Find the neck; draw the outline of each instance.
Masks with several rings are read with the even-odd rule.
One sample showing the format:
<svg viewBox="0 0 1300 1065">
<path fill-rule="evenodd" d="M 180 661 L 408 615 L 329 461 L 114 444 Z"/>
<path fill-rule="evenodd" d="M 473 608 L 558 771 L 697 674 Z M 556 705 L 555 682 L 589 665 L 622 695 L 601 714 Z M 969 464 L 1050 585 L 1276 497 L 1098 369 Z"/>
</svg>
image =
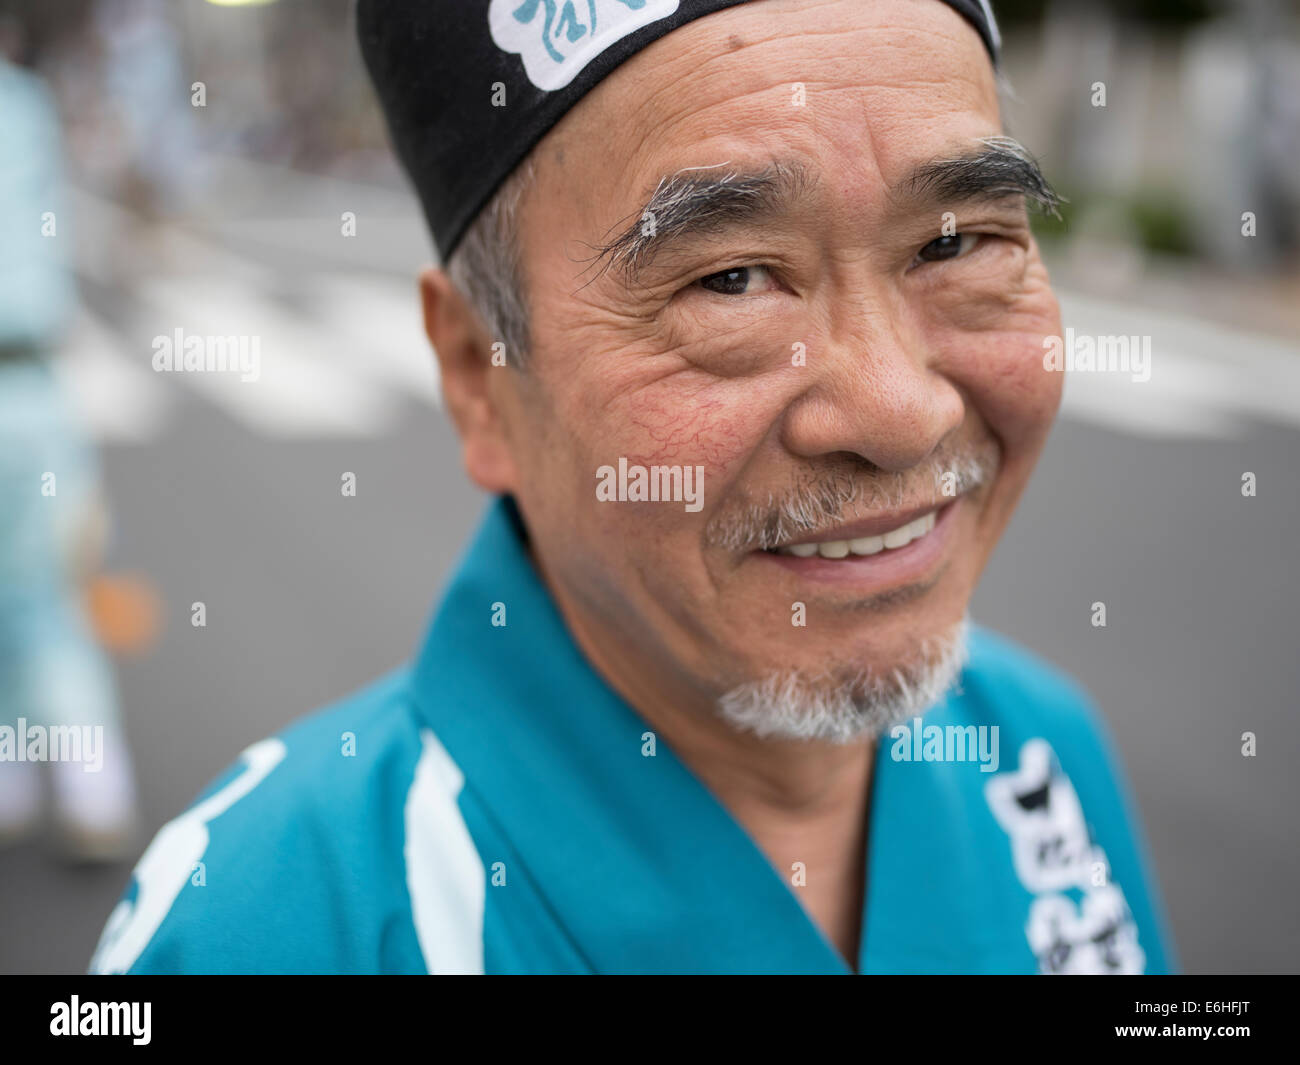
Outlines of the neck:
<svg viewBox="0 0 1300 1065">
<path fill-rule="evenodd" d="M 870 788 L 875 745 L 867 742 L 840 746 L 818 741 L 763 740 L 737 732 L 712 714 L 690 713 L 649 702 L 632 703 L 743 827 L 824 934 L 851 967 L 856 969 L 861 928 Z"/>
<path fill-rule="evenodd" d="M 583 615 L 547 580 L 571 634 L 593 667 L 675 752 L 731 814 L 766 857 L 818 927 L 852 968 L 856 968 L 862 916 L 869 792 L 875 745 L 868 742 L 835 745 L 829 742 L 764 739 L 737 730 L 714 711 L 715 700 L 684 683 L 673 685 L 673 672 L 645 662 L 628 640 L 615 637 L 607 627 L 587 624 Z"/>
</svg>

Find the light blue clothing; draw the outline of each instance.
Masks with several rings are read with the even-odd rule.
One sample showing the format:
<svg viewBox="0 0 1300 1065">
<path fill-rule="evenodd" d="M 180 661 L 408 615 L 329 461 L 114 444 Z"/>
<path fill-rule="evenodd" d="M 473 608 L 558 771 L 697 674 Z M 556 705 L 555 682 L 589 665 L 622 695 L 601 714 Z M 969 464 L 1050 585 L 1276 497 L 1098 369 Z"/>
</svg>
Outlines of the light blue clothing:
<svg viewBox="0 0 1300 1065">
<path fill-rule="evenodd" d="M 74 573 L 72 563 L 96 503 L 100 475 L 95 454 L 43 355 L 54 346 L 74 306 L 75 288 L 64 250 L 72 228 L 63 210 L 59 124 L 51 99 L 38 77 L 0 60 L 0 706 L 0 725 L 15 726 L 21 718 L 45 727 L 101 725 L 115 733 L 120 728 L 110 663 L 94 639 L 81 603 L 83 575 Z"/>
<path fill-rule="evenodd" d="M 587 973 L 848 973 L 849 968 L 806 914 L 786 873 L 779 874 L 723 806 L 662 741 L 648 757 L 647 724 L 587 665 L 531 564 L 514 505 L 497 500 L 446 593 L 423 650 L 414 665 L 254 746 L 186 813 L 159 833 L 109 922 L 91 970 L 161 973 Z M 977 629 L 960 688 L 925 716 L 927 724 L 999 725 L 1003 765 L 988 774 L 974 761 L 898 760 L 900 740 L 882 739 L 875 767 L 860 971 L 874 973 L 1029 973 L 1048 970 L 1167 971 L 1172 962 L 1132 810 L 1098 719 L 1077 686 L 1000 637 Z M 506 626 L 492 626 L 493 603 L 506 604 Z"/>
<path fill-rule="evenodd" d="M 48 92 L 37 77 L 0 59 L 0 349 L 37 350 L 51 346 L 73 309 L 75 290 L 66 250 L 72 228 L 63 207 L 62 154 L 58 117 Z"/>
<path fill-rule="evenodd" d="M 64 399 L 51 368 L 41 360 L 0 358 L 0 541 L 0 725 L 16 726 L 20 718 L 46 727 L 101 725 L 114 734 L 121 728 L 111 664 L 94 637 L 82 600 L 81 575 L 74 572 L 74 559 L 94 515 L 99 483 L 99 468 L 94 451 Z"/>
</svg>

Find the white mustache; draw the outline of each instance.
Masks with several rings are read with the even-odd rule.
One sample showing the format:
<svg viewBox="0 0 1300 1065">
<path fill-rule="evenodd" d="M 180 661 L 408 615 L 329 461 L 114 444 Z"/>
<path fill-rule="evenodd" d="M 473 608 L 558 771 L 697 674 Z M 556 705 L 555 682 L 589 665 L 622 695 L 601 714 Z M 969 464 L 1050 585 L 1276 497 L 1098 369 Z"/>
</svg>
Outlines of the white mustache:
<svg viewBox="0 0 1300 1065">
<path fill-rule="evenodd" d="M 730 550 L 769 550 L 871 516 L 873 512 L 948 500 L 990 482 L 998 467 L 1000 457 L 996 446 L 937 457 L 925 466 L 866 481 L 860 475 L 843 472 L 816 476 L 778 498 L 773 493 L 764 501 L 718 515 L 707 525 L 705 537 L 708 545 Z M 952 485 L 945 494 L 944 477 L 952 474 Z M 922 486 L 926 486 L 931 494 L 927 499 Z"/>
</svg>

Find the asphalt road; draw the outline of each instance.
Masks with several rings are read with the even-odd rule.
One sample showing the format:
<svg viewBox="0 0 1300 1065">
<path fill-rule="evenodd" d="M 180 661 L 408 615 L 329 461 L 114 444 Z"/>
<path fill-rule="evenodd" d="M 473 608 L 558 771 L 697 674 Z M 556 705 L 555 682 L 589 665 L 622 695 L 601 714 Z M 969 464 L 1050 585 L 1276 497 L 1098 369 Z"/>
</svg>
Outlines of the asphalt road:
<svg viewBox="0 0 1300 1065">
<path fill-rule="evenodd" d="M 207 221 L 197 234 L 171 233 L 139 255 L 131 284 L 124 286 L 107 257 L 81 263 L 88 313 L 73 365 L 95 369 L 100 402 L 91 397 L 116 525 L 110 568 L 148 574 L 165 604 L 162 637 L 146 657 L 121 663 L 118 680 L 149 833 L 180 811 L 243 747 L 399 664 L 418 645 L 439 589 L 485 502 L 466 482 L 423 361 L 408 271 L 424 254 L 408 203 L 382 197 L 367 215 L 373 236 L 341 251 L 332 236 L 311 240 L 313 212 L 336 219 L 338 191 L 313 185 L 314 192 L 260 202 L 273 231 L 254 213 Z M 1294 561 L 1300 455 L 1300 394 L 1244 386 L 1108 400 L 1099 392 L 1069 407 L 1054 433 L 1035 479 L 975 598 L 974 617 L 1028 645 L 1084 681 L 1108 718 L 1131 775 L 1185 970 L 1192 972 L 1294 972 L 1300 861 L 1297 803 L 1300 571 Z M 197 294 L 257 314 L 331 365 L 343 384 L 320 395 L 321 422 L 197 390 L 194 383 L 144 373 L 161 307 L 190 306 Z M 0 973 L 81 971 L 130 867 L 72 870 L 32 843 L 0 854 Z M 351 292 L 370 310 L 385 351 L 372 357 L 341 334 L 328 312 Z M 1231 362 L 1254 348 L 1247 337 L 1216 367 L 1232 383 L 1256 364 Z M 112 224 L 111 212 L 88 203 L 82 213 L 86 234 Z M 188 624 L 190 603 L 207 603 L 206 628 Z M 341 472 L 357 473 L 356 498 L 339 494 Z M 1108 627 L 1090 625 L 1091 603 L 1107 603 Z M 1241 497 L 1240 476 L 1257 473 L 1258 497 Z M 1241 757 L 1244 731 L 1258 735 L 1258 757 Z"/>
</svg>

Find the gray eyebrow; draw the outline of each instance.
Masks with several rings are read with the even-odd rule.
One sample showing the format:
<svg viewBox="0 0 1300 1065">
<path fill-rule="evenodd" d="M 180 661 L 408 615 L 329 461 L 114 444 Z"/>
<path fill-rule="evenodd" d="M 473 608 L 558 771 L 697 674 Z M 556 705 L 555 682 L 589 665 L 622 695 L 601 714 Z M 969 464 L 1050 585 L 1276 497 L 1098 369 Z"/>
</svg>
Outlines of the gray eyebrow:
<svg viewBox="0 0 1300 1065">
<path fill-rule="evenodd" d="M 1005 135 L 977 139 L 978 149 L 954 158 L 931 161 L 918 166 L 903 185 L 914 195 L 924 195 L 939 202 L 957 202 L 1021 195 L 1055 218 L 1060 219 L 1059 206 L 1064 201 L 1045 178 L 1036 160 L 1018 141 Z"/>
<path fill-rule="evenodd" d="M 753 173 L 734 170 L 716 173 L 721 167 L 694 167 L 664 177 L 632 223 L 606 244 L 596 246 L 595 260 L 621 269 L 629 282 L 650 263 L 656 253 L 679 238 L 717 232 L 743 222 L 752 223 L 786 208 L 816 182 L 815 176 L 798 161 L 777 161 Z M 1021 195 L 1058 219 L 1062 199 L 1048 183 L 1036 161 L 1021 144 L 1008 136 L 977 138 L 975 150 L 952 158 L 933 160 L 918 165 L 899 187 L 912 197 L 950 203 Z"/>
<path fill-rule="evenodd" d="M 726 171 L 717 175 L 702 172 L 719 168 L 689 168 L 663 178 L 634 221 L 609 243 L 597 247 L 597 260 L 605 260 L 607 266 L 621 267 L 629 280 L 650 263 L 654 253 L 679 237 L 719 231 L 742 221 L 751 222 L 776 212 L 804 192 L 812 180 L 803 165 L 795 162 L 775 162 L 756 172 Z"/>
</svg>

